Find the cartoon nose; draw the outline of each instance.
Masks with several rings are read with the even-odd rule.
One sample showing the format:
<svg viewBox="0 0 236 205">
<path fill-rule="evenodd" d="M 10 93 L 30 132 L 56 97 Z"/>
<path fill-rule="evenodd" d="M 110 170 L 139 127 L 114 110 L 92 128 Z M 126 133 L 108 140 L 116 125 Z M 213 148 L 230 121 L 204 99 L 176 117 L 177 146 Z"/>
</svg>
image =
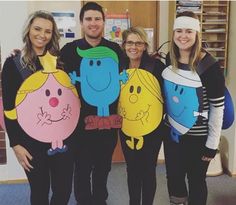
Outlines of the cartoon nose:
<svg viewBox="0 0 236 205">
<path fill-rule="evenodd" d="M 172 98 L 175 103 L 179 103 L 179 98 L 177 96 L 173 96 Z"/>
<path fill-rule="evenodd" d="M 138 97 L 137 96 L 133 94 L 134 95 L 130 95 L 129 100 L 131 103 L 136 103 L 138 101 Z"/>
<path fill-rule="evenodd" d="M 56 97 L 52 97 L 51 99 L 50 97 L 49 103 L 52 107 L 56 107 L 59 103 L 59 101 Z"/>
</svg>

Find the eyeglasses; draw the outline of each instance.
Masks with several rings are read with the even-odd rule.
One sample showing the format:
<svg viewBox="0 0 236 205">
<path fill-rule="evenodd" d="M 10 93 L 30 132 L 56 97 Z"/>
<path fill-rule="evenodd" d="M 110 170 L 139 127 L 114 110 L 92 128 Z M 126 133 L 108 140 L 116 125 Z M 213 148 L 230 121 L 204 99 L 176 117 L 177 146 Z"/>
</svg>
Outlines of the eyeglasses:
<svg viewBox="0 0 236 205">
<path fill-rule="evenodd" d="M 144 42 L 139 41 L 135 42 L 131 41 L 127 41 L 125 42 L 126 46 L 131 46 L 135 45 L 137 47 L 141 47 L 146 43 Z"/>
</svg>

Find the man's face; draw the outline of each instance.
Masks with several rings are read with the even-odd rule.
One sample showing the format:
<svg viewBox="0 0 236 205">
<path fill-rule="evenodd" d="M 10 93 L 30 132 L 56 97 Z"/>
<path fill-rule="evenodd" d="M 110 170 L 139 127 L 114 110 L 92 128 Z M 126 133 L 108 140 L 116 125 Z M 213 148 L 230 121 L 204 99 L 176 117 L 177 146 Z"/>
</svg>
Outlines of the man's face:
<svg viewBox="0 0 236 205">
<path fill-rule="evenodd" d="M 104 23 L 102 15 L 102 13 L 98 11 L 94 10 L 89 10 L 84 13 L 83 21 L 82 19 L 81 24 L 82 30 L 83 30 L 86 37 L 93 39 L 97 39 L 101 37 L 104 29 Z"/>
</svg>

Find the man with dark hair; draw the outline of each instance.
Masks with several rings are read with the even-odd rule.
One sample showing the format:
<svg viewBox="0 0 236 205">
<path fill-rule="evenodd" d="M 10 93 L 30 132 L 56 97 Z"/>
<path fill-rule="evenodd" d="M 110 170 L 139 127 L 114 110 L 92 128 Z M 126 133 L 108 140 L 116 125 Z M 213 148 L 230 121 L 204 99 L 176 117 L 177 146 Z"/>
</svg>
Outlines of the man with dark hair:
<svg viewBox="0 0 236 205">
<path fill-rule="evenodd" d="M 101 6 L 98 4 L 94 2 L 88 2 L 88 3 L 84 5 L 81 9 L 80 13 L 79 17 L 80 15 L 80 22 L 81 22 L 83 21 L 84 13 L 89 10 L 92 10 L 100 12 L 102 14 L 102 18 L 104 22 L 105 20 L 105 15 L 103 10 Z"/>
<path fill-rule="evenodd" d="M 82 7 L 80 14 L 80 21 L 81 27 L 84 33 L 84 38 L 76 40 L 65 45 L 61 51 L 61 59 L 65 64 L 65 68 L 70 74 L 72 82 L 75 83 L 81 99 L 81 113 L 77 131 L 78 133 L 77 141 L 78 143 L 75 160 L 74 187 L 75 197 L 79 205 L 106 205 L 106 199 L 108 198 L 107 183 L 108 175 L 111 169 L 111 165 L 112 155 L 117 142 L 117 128 L 121 128 L 121 117 L 116 115 L 117 103 L 117 99 L 119 95 L 120 87 L 120 81 L 126 82 L 127 78 L 125 71 L 121 76 L 119 68 L 121 67 L 122 52 L 118 44 L 108 41 L 102 37 L 104 28 L 105 17 L 101 6 L 94 2 L 89 2 Z"/>
</svg>

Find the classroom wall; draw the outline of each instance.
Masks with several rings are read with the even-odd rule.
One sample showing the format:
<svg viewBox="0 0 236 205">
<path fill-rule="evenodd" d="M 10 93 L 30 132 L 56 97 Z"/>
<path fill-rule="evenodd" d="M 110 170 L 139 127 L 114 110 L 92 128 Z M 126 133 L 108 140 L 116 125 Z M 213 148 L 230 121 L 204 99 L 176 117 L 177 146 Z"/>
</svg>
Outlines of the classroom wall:
<svg viewBox="0 0 236 205">
<path fill-rule="evenodd" d="M 3 63 L 8 55 L 9 55 L 13 48 L 22 48 L 21 32 L 24 22 L 27 16 L 27 2 L 0 2 L 0 21 L 1 29 L 0 36 L 2 60 Z M 0 165 L 0 181 L 19 179 L 25 178 L 25 175 L 22 169 L 18 163 L 14 154 L 11 148 L 9 148 L 9 143 L 7 139 L 6 143 L 7 149 L 7 165 Z"/>
<path fill-rule="evenodd" d="M 75 12 L 76 16 L 75 15 L 76 23 L 77 27 L 76 28 L 75 38 L 74 39 L 68 38 L 61 38 L 60 41 L 60 45 L 61 47 L 67 43 L 70 42 L 75 39 L 80 38 L 81 34 L 80 24 L 79 19 L 79 13 L 81 6 L 81 1 L 29 1 L 28 4 L 28 12 L 31 13 L 37 10 L 45 10 L 46 7 L 46 10 L 51 12 L 55 11 L 59 12 L 58 11 L 66 12 L 64 11 L 71 11 Z"/>
<path fill-rule="evenodd" d="M 160 20 L 159 24 L 160 26 L 161 27 L 157 28 L 157 32 L 159 32 L 159 44 L 161 47 L 161 44 L 170 40 L 168 35 L 169 31 L 168 32 L 169 27 L 168 23 L 165 23 L 169 21 L 169 1 L 160 1 L 160 8 L 159 13 L 160 11 L 159 17 L 160 15 Z M 164 45 L 166 46 L 163 46 L 161 51 L 163 51 L 165 53 L 169 52 L 168 51 L 168 44 Z"/>
</svg>

